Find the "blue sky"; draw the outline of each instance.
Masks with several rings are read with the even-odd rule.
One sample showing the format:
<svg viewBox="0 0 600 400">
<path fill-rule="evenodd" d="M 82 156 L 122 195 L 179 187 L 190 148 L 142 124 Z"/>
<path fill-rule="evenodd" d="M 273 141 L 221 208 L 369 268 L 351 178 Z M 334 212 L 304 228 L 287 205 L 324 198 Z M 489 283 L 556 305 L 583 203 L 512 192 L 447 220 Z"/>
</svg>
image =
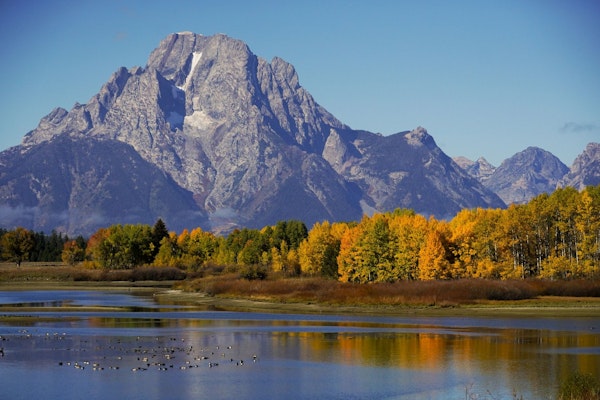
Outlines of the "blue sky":
<svg viewBox="0 0 600 400">
<path fill-rule="evenodd" d="M 169 32 L 190 31 L 207 35 L 222 33 L 245 41 L 255 54 L 270 61 L 276 55 L 295 65 L 302 84 L 321 105 L 350 127 L 388 134 L 424 126 L 449 156 L 484 157 L 495 165 L 531 145 L 550 151 L 569 166 L 589 141 L 600 141 L 600 0 L 590 0 L 366 1 L 260 1 L 136 1 L 132 0 L 64 1 L 0 0 L 0 39 L 2 59 L 0 66 L 0 150 L 19 144 L 25 133 L 36 127 L 40 119 L 58 105 L 69 110 L 76 102 L 86 103 L 118 67 L 144 66 L 150 53 Z"/>
</svg>

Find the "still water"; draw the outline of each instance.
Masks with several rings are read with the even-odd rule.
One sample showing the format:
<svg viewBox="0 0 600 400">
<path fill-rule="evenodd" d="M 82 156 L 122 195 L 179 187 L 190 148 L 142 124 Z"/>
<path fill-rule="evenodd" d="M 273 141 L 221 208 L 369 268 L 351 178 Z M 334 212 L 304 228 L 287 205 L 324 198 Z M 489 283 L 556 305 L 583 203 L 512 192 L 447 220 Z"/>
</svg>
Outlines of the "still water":
<svg viewBox="0 0 600 400">
<path fill-rule="evenodd" d="M 202 310 L 193 306 L 157 304 L 153 297 L 102 291 L 0 291 L 0 398 L 13 399 L 414 399 L 555 399 L 559 382 L 575 370 L 600 376 L 600 318 L 516 318 L 314 315 L 247 313 Z"/>
</svg>

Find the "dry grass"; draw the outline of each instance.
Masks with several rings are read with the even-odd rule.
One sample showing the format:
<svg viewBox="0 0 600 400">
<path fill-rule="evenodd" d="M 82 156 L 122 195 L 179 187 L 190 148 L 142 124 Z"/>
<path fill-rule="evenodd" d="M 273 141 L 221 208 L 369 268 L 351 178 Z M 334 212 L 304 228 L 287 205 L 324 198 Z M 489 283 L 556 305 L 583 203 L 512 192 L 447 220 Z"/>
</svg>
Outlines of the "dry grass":
<svg viewBox="0 0 600 400">
<path fill-rule="evenodd" d="M 559 281 L 535 280 L 493 280 L 471 279 L 448 281 L 403 281 L 395 283 L 361 284 L 342 283 L 331 279 L 277 276 L 272 275 L 267 279 L 244 279 L 239 271 L 231 272 L 226 268 L 213 268 L 201 274 L 186 273 L 180 269 L 163 267 L 141 267 L 129 270 L 102 270 L 68 266 L 57 264 L 27 264 L 18 268 L 13 264 L 0 264 L 0 282 L 105 282 L 178 281 L 177 287 L 189 292 L 202 292 L 210 296 L 273 301 L 283 303 L 302 303 L 355 306 L 383 306 L 390 305 L 450 307 L 494 301 L 506 302 L 536 299 L 542 296 L 559 296 L 566 298 L 600 297 L 600 280 L 581 280 Z"/>
<path fill-rule="evenodd" d="M 559 400 L 600 400 L 600 380 L 596 377 L 590 374 L 585 374 L 578 372 L 576 372 L 568 377 L 561 385 L 559 393 Z"/>
<path fill-rule="evenodd" d="M 558 295 L 587 297 L 600 295 L 600 281 L 569 281 L 555 282 L 514 280 L 510 281 L 482 280 L 432 281 L 419 281 L 373 284 L 353 284 L 318 278 L 292 278 L 257 280 L 242 279 L 237 275 L 226 275 L 205 277 L 181 282 L 179 287 L 188 291 L 202 292 L 212 296 L 249 298 L 282 302 L 310 302 L 334 305 L 400 305 L 449 307 L 466 304 L 473 304 L 481 301 L 498 300 L 502 301 L 532 299 L 539 296 Z"/>
<path fill-rule="evenodd" d="M 142 267 L 125 270 L 112 270 L 90 269 L 78 267 L 73 267 L 58 263 L 33 263 L 29 264 L 25 264 L 18 268 L 13 264 L 0 264 L 0 282 L 76 282 L 125 281 L 164 281 L 181 280 L 186 278 L 186 273 L 176 268 L 158 267 Z"/>
</svg>

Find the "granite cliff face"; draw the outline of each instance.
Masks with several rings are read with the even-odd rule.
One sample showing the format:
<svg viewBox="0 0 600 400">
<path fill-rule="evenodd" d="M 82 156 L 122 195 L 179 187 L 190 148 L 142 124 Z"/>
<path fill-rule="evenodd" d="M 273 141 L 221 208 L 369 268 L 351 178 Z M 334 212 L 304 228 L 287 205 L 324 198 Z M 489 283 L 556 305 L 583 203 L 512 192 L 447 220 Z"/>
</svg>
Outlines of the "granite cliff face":
<svg viewBox="0 0 600 400">
<path fill-rule="evenodd" d="M 170 199 L 160 192 L 149 193 L 143 189 L 149 183 L 134 175 L 134 171 L 124 167 L 104 177 L 103 192 L 107 199 L 122 199 L 141 204 L 148 218 L 162 217 L 174 228 L 165 205 L 173 201 L 173 209 L 198 216 L 187 227 L 201 226 L 206 229 L 221 230 L 237 226 L 260 227 L 284 219 L 300 219 L 309 225 L 318 220 L 354 220 L 366 213 L 404 207 L 442 218 L 451 216 L 464 207 L 503 207 L 503 202 L 463 170 L 439 149 L 430 135 L 422 128 L 385 137 L 374 133 L 352 130 L 320 106 L 301 85 L 294 66 L 276 57 L 269 63 L 253 54 L 245 43 L 223 35 L 205 36 L 189 33 L 171 34 L 152 52 L 145 67 L 120 68 L 87 104 L 77 104 L 70 110 L 56 109 L 41 120 L 39 126 L 25 136 L 21 145 L 6 151 L 0 156 L 0 203 L 14 212 L 25 205 L 44 215 L 46 209 L 65 216 L 57 226 L 71 233 L 88 233 L 98 227 L 131 220 L 126 218 L 107 203 L 91 201 L 98 185 L 58 185 L 58 181 L 81 180 L 80 174 L 93 174 L 97 154 L 102 154 L 109 166 L 126 165 L 138 157 L 137 171 L 146 170 L 143 175 L 166 180 L 160 184 L 181 195 L 179 200 Z M 42 147 L 58 153 L 61 147 L 72 149 L 67 158 L 51 161 L 34 156 Z M 102 224 L 82 223 L 80 214 L 92 211 L 103 215 Z M 54 224 L 41 221 L 40 217 L 25 225 L 35 229 L 49 229 Z M 44 179 L 50 183 L 36 191 L 22 189 Z M 150 196 L 162 206 L 154 208 L 145 196 Z M 27 162 L 32 171 L 19 170 L 18 165 Z M 111 152 L 102 146 L 120 149 Z M 50 200 L 48 192 L 55 193 Z"/>
</svg>

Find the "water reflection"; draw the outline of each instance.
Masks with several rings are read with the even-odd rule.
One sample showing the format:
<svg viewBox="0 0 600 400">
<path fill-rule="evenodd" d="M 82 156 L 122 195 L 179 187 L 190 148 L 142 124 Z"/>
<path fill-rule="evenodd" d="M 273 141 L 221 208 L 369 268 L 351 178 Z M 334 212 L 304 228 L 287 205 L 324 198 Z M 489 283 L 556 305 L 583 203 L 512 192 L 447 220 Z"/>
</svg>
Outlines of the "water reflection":
<svg viewBox="0 0 600 400">
<path fill-rule="evenodd" d="M 595 327 L 596 319 L 576 318 L 556 319 L 375 317 L 296 315 L 199 311 L 195 308 L 165 309 L 154 304 L 151 297 L 137 297 L 121 293 L 64 293 L 17 292 L 0 294 L 0 304 L 53 304 L 65 300 L 71 304 L 100 305 L 98 311 L 2 312 L 0 320 L 0 345 L 6 355 L 0 359 L 0 373 L 6 383 L 3 388 L 7 398 L 79 398 L 83 391 L 89 399 L 112 398 L 152 399 L 167 398 L 246 399 L 283 398 L 294 399 L 317 398 L 464 399 L 466 395 L 479 398 L 512 399 L 515 393 L 526 399 L 554 399 L 558 383 L 575 370 L 600 376 L 600 335 Z M 20 382 L 32 379 L 40 384 L 23 386 Z M 130 307 L 141 307 L 137 312 L 131 312 Z"/>
</svg>

